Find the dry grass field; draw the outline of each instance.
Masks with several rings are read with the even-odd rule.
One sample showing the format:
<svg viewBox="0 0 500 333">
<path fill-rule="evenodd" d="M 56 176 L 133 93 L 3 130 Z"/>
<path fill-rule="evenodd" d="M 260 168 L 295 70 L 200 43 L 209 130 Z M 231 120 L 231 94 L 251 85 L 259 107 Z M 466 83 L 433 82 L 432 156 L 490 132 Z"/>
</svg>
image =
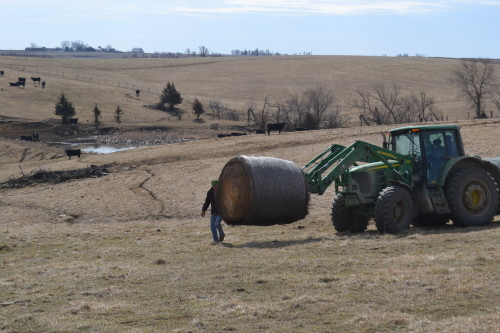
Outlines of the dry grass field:
<svg viewBox="0 0 500 333">
<path fill-rule="evenodd" d="M 487 227 L 459 228 L 450 224 L 442 228 L 413 228 L 400 235 L 380 235 L 372 224 L 362 235 L 337 234 L 331 224 L 330 211 L 333 189 L 321 196 L 312 195 L 307 218 L 288 225 L 263 227 L 225 226 L 226 241 L 212 246 L 208 219 L 199 215 L 211 179 L 218 176 L 225 163 L 236 155 L 275 156 L 303 165 L 331 143 L 348 144 L 360 139 L 380 145 L 380 132 L 393 128 L 388 126 L 351 128 L 263 135 L 217 138 L 212 123 L 221 123 L 222 131 L 245 123 L 214 120 L 204 114 L 205 122 L 194 123 L 192 115 L 180 121 L 167 118 L 165 113 L 142 107 L 157 101 L 158 95 L 142 94 L 138 98 L 128 89 L 49 75 L 45 91 L 29 82 L 25 88 L 10 88 L 5 82 L 28 72 L 8 72 L 8 65 L 53 69 L 59 72 L 133 81 L 161 90 L 166 80 L 174 81 L 181 93 L 208 101 L 214 99 L 240 107 L 252 101 L 261 102 L 266 94 L 282 97 L 322 78 L 337 88 L 339 97 L 380 78 L 386 82 L 393 75 L 413 89 L 422 88 L 434 93 L 452 117 L 454 105 L 466 112 L 439 75 L 453 66 L 454 60 L 344 57 L 289 57 L 246 59 L 231 58 L 168 60 L 142 59 L 107 60 L 0 58 L 7 77 L 0 78 L 0 183 L 39 171 L 77 170 L 95 165 L 106 166 L 110 173 L 102 177 L 38 184 L 20 188 L 0 188 L 0 332 L 500 332 L 499 215 Z M 110 114 L 103 118 L 103 126 L 116 126 L 127 136 L 126 130 L 164 125 L 165 133 L 199 140 L 139 148 L 110 154 L 88 154 L 69 160 L 61 147 L 12 139 L 35 128 L 48 137 L 57 138 L 63 132 L 55 131 L 54 104 L 62 89 L 73 102 L 84 125 L 91 120 L 91 110 L 95 103 L 110 111 L 119 102 L 125 111 L 123 124 L 115 125 Z M 467 153 L 488 157 L 500 156 L 498 119 L 458 121 Z M 78 135 L 91 131 L 91 126 L 83 126 Z M 304 76 L 306 67 L 313 74 Z"/>
</svg>

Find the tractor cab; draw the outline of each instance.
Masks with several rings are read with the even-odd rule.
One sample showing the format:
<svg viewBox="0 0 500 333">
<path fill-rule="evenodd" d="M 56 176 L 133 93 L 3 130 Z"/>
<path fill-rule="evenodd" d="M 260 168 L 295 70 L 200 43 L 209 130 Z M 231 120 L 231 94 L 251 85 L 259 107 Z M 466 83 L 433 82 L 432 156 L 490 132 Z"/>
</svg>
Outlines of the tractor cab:
<svg viewBox="0 0 500 333">
<path fill-rule="evenodd" d="M 402 155 L 408 155 L 414 159 L 419 167 L 420 171 L 420 175 L 428 185 L 437 185 L 443 169 L 447 161 L 456 157 L 465 155 L 459 129 L 457 125 L 426 125 L 424 126 L 412 126 L 395 129 L 389 132 L 389 141 L 384 143 L 384 146 Z"/>
</svg>

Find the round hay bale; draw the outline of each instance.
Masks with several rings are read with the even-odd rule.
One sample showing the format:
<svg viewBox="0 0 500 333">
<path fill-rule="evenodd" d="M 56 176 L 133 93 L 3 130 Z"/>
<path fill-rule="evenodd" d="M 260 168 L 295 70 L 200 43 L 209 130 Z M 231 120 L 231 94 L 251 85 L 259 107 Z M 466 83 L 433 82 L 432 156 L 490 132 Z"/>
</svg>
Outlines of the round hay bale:
<svg viewBox="0 0 500 333">
<path fill-rule="evenodd" d="M 308 212 L 309 193 L 305 176 L 301 169 L 294 162 L 270 157 L 261 157 L 239 156 L 228 161 L 220 174 L 217 195 L 217 200 L 219 212 L 226 223 L 236 225 L 262 225 L 287 224 L 304 218 Z"/>
</svg>

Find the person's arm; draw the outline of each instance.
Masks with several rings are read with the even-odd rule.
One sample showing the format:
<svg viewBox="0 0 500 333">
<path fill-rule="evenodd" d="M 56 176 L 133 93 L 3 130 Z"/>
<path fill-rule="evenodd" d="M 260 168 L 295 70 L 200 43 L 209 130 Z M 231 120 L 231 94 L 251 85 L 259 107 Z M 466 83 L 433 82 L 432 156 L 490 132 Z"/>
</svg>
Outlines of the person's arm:
<svg viewBox="0 0 500 333">
<path fill-rule="evenodd" d="M 211 202 L 210 197 L 210 191 L 211 191 L 210 189 L 207 193 L 207 195 L 204 203 L 202 209 L 201 216 L 204 217 L 207 210 Z"/>
</svg>

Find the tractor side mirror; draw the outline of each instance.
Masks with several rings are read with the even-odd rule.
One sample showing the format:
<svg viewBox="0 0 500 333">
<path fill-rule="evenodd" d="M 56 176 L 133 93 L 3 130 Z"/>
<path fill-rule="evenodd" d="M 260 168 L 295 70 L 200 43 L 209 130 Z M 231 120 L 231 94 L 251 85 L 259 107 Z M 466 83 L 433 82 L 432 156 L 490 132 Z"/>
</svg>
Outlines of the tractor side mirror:
<svg viewBox="0 0 500 333">
<path fill-rule="evenodd" d="M 384 149 L 388 149 L 389 148 L 389 144 L 388 144 L 386 136 L 384 132 L 380 132 L 381 136 L 382 134 L 383 140 L 383 147 Z"/>
</svg>

